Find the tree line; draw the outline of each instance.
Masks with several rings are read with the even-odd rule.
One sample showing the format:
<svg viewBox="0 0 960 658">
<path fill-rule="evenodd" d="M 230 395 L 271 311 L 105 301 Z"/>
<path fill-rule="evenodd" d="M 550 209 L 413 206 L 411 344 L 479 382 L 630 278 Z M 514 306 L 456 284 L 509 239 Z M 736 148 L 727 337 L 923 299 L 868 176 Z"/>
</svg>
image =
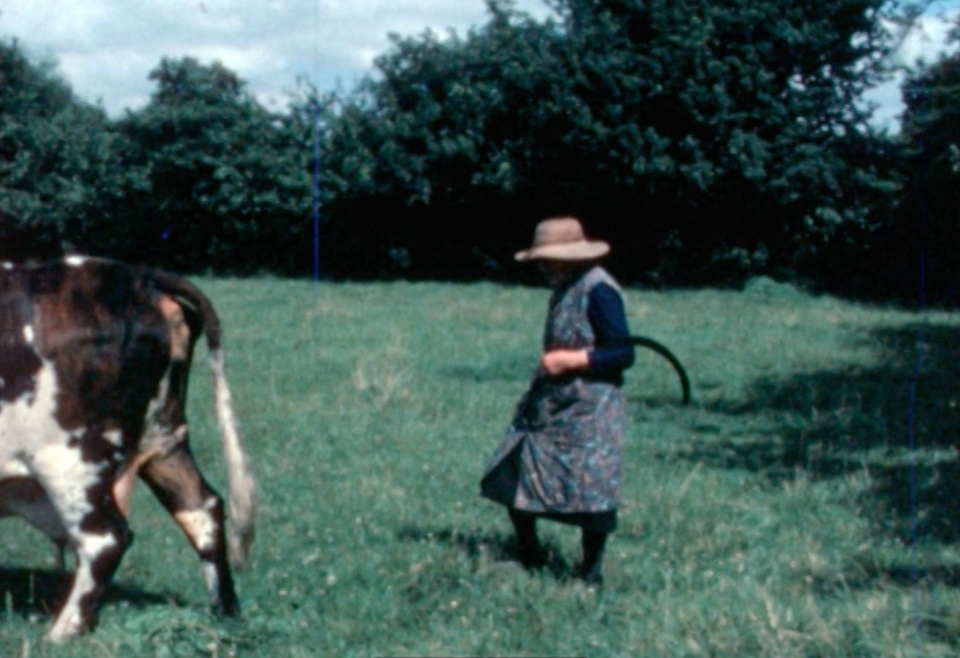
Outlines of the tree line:
<svg viewBox="0 0 960 658">
<path fill-rule="evenodd" d="M 869 126 L 870 109 L 857 100 L 888 73 L 883 66 L 897 39 L 884 25 L 908 25 L 925 3 L 856 0 L 786 3 L 770 0 L 545 0 L 553 12 L 542 21 L 517 11 L 509 0 L 487 0 L 488 21 L 464 35 L 395 36 L 364 81 L 348 92 L 323 93 L 302 84 L 283 112 L 268 112 L 229 68 L 188 58 L 164 58 L 149 76 L 155 87 L 148 105 L 111 121 L 101 107 L 78 100 L 52 64 L 30 62 L 18 40 L 0 41 L 0 245 L 6 258 L 41 258 L 68 249 L 160 265 L 181 271 L 326 277 L 529 280 L 530 272 L 513 264 L 512 253 L 529 242 L 535 222 L 554 214 L 578 214 L 593 234 L 613 242 L 612 267 L 625 282 L 658 285 L 724 285 L 767 274 L 853 295 L 915 298 L 922 275 L 929 302 L 953 303 L 960 173 L 960 58 L 950 57 L 915 74 L 902 88 L 907 109 L 899 135 L 888 135 Z"/>
</svg>

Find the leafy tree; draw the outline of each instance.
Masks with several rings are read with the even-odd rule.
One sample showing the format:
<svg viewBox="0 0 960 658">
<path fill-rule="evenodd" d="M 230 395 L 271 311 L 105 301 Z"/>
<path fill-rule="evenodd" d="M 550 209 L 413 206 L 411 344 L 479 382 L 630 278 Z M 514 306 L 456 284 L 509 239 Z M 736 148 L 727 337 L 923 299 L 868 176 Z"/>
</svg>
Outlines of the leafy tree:
<svg viewBox="0 0 960 658">
<path fill-rule="evenodd" d="M 104 184 L 113 169 L 114 139 L 103 109 L 76 101 L 68 85 L 60 79 L 52 62 L 34 65 L 27 59 L 18 42 L 0 40 L 0 137 L 0 212 L 4 213 L 3 230 L 8 235 L 7 256 L 14 258 L 46 256 L 59 252 L 62 242 L 73 242 L 79 227 L 98 220 L 98 185 Z M 12 244 L 14 234 L 22 238 Z"/>
<path fill-rule="evenodd" d="M 960 300 L 957 283 L 960 278 L 960 257 L 955 248 L 960 242 L 960 135 L 960 54 L 953 54 L 926 68 L 905 83 L 902 91 L 906 107 L 902 122 L 902 136 L 907 148 L 906 160 L 910 171 L 914 174 L 892 231 L 885 255 L 897 278 L 906 284 L 905 294 L 918 297 L 922 282 L 931 301 L 956 305 Z M 954 43 L 960 43 L 960 22 L 951 37 Z M 926 277 L 924 281 L 918 280 L 922 258 Z"/>
<path fill-rule="evenodd" d="M 874 16 L 881 3 L 861 0 L 808 3 L 685 0 L 649 2 L 630 1 L 597 3 L 567 0 L 557 3 L 573 33 L 573 69 L 578 80 L 577 93 L 591 108 L 616 107 L 621 119 L 598 113 L 593 133 L 608 135 L 604 151 L 615 158 L 608 166 L 623 173 L 626 183 L 645 185 L 651 198 L 670 198 L 678 217 L 673 226 L 684 250 L 702 262 L 712 256 L 767 260 L 783 266 L 835 237 L 845 225 L 866 223 L 869 210 L 855 195 L 883 181 L 849 155 L 871 147 L 865 134 L 865 115 L 854 102 L 870 81 L 860 64 L 877 49 L 878 32 Z"/>
<path fill-rule="evenodd" d="M 351 96 L 340 101 L 331 116 L 321 152 L 323 182 L 333 195 L 326 208 L 326 239 L 347 250 L 343 255 L 367 276 L 391 271 L 447 277 L 483 275 L 482 264 L 491 260 L 483 253 L 516 242 L 504 239 L 503 230 L 519 235 L 508 213 L 496 212 L 476 219 L 484 205 L 480 200 L 512 193 L 520 181 L 512 158 L 539 146 L 531 134 L 492 134 L 490 125 L 522 108 L 528 97 L 519 89 L 510 89 L 511 82 L 526 86 L 525 78 L 535 80 L 535 67 L 516 62 L 516 53 L 534 50 L 548 55 L 552 35 L 531 21 L 513 25 L 510 14 L 494 5 L 493 20 L 479 32 L 462 39 L 452 33 L 446 41 L 429 31 L 413 39 L 392 35 L 393 51 L 375 60 L 379 79 L 370 78 Z M 527 127 L 519 118 L 502 123 L 502 128 Z M 458 217 L 455 227 L 443 219 L 453 213 Z"/>
<path fill-rule="evenodd" d="M 397 206 L 392 242 L 420 249 L 429 259 L 467 242 L 501 264 L 508 259 L 507 238 L 515 246 L 542 215 L 563 211 L 580 213 L 596 231 L 614 239 L 634 277 L 656 268 L 675 281 L 714 280 L 726 267 L 736 273 L 814 266 L 826 248 L 872 231 L 899 187 L 891 159 L 865 123 L 870 112 L 854 102 L 881 74 L 872 64 L 888 47 L 879 20 L 892 5 L 881 0 L 831 0 L 815 3 L 748 2 L 744 0 L 550 0 L 554 16 L 541 24 L 515 11 L 510 1 L 489 1 L 490 22 L 465 36 L 440 40 L 432 31 L 413 38 L 394 37 L 391 51 L 376 60 L 376 70 L 330 130 L 331 175 L 343 181 L 362 171 L 362 188 Z M 500 236 L 504 244 L 481 244 L 485 233 Z M 451 267 L 464 267 L 463 245 Z M 451 223 L 449 217 L 481 220 Z M 337 147 L 350 143 L 349 156 Z"/>
<path fill-rule="evenodd" d="M 128 191 L 123 207 L 117 210 L 130 230 L 120 248 L 131 258 L 148 259 L 182 271 L 212 268 L 225 271 L 288 270 L 298 267 L 289 250 L 298 250 L 309 227 L 309 178 L 306 155 L 290 129 L 291 118 L 269 113 L 244 91 L 244 82 L 221 64 L 203 65 L 191 58 L 175 60 L 165 58 L 149 77 L 158 84 L 149 104 L 140 112 L 130 113 L 117 127 L 127 141 L 123 159 L 138 175 L 138 184 Z"/>
</svg>

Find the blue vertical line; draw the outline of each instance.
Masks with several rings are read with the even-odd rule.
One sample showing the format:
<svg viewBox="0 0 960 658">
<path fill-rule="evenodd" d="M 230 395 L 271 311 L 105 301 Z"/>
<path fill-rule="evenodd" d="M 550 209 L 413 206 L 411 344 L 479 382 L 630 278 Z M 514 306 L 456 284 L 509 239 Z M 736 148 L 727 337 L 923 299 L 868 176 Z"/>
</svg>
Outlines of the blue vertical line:
<svg viewBox="0 0 960 658">
<path fill-rule="evenodd" d="M 910 380 L 908 411 L 908 435 L 909 455 L 910 521 L 911 551 L 911 580 L 913 592 L 916 625 L 918 633 L 920 632 L 920 612 L 918 550 L 918 493 L 916 459 L 916 433 L 915 429 L 916 413 L 916 393 L 920 378 L 922 374 L 924 355 L 924 327 L 922 321 L 918 331 L 916 342 L 917 355 L 913 373 Z M 924 261 L 923 250 L 921 247 L 921 282 L 923 278 Z"/>
<path fill-rule="evenodd" d="M 910 382 L 910 389 L 908 407 L 908 430 L 909 464 L 911 559 L 911 578 L 916 630 L 919 636 L 921 629 L 921 617 L 919 583 L 919 572 L 918 491 L 916 457 L 916 393 L 923 370 L 925 329 L 925 284 L 926 272 L 925 251 L 926 229 L 926 168 L 928 164 L 927 157 L 926 141 L 922 140 L 921 145 L 919 235 L 919 310 L 921 317 L 916 340 L 916 360 Z"/>
<path fill-rule="evenodd" d="M 313 158 L 314 162 L 313 181 L 313 276 L 315 282 L 319 282 L 320 276 L 320 116 L 319 53 L 318 49 L 320 24 L 320 0 L 316 0 L 314 4 L 313 75 L 315 97 L 313 101 L 313 125 L 314 131 Z"/>
<path fill-rule="evenodd" d="M 319 281 L 320 277 L 320 123 L 319 119 L 320 115 L 319 102 L 314 102 L 314 164 L 313 187 L 313 209 L 314 249 L 313 257 L 314 263 L 313 272 L 315 281 Z"/>
</svg>

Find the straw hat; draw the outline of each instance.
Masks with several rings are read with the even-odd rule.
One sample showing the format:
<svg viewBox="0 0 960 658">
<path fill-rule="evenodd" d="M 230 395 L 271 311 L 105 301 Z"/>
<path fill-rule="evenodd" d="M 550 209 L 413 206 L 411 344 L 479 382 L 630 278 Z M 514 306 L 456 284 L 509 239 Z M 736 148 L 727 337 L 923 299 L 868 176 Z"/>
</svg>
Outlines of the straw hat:
<svg viewBox="0 0 960 658">
<path fill-rule="evenodd" d="M 610 250 L 609 244 L 602 241 L 587 240 L 579 219 L 569 217 L 547 219 L 540 222 L 536 227 L 533 245 L 528 249 L 515 253 L 516 261 L 528 261 L 542 259 L 564 261 L 581 261 L 592 260 L 606 255 Z"/>
</svg>

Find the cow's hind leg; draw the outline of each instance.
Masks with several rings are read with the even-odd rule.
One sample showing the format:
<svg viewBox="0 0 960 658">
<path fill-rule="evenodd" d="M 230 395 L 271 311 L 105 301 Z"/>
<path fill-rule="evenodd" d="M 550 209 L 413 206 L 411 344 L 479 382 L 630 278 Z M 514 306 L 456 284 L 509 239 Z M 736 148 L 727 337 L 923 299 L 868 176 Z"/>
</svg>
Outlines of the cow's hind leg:
<svg viewBox="0 0 960 658">
<path fill-rule="evenodd" d="M 114 503 L 111 492 L 112 478 L 104 471 L 110 471 L 108 466 L 87 463 L 81 460 L 70 462 L 70 455 L 64 454 L 56 457 L 57 467 L 54 472 L 38 473 L 52 503 L 60 513 L 64 529 L 76 552 L 76 569 L 67 597 L 46 636 L 48 640 L 57 643 L 93 627 L 101 599 L 132 539 L 127 522 Z"/>
<path fill-rule="evenodd" d="M 211 488 L 197 468 L 188 445 L 185 441 L 167 454 L 149 461 L 141 468 L 140 475 L 183 530 L 200 558 L 213 610 L 218 614 L 232 616 L 239 614 L 239 605 L 227 557 L 224 505 L 221 497 Z"/>
</svg>

